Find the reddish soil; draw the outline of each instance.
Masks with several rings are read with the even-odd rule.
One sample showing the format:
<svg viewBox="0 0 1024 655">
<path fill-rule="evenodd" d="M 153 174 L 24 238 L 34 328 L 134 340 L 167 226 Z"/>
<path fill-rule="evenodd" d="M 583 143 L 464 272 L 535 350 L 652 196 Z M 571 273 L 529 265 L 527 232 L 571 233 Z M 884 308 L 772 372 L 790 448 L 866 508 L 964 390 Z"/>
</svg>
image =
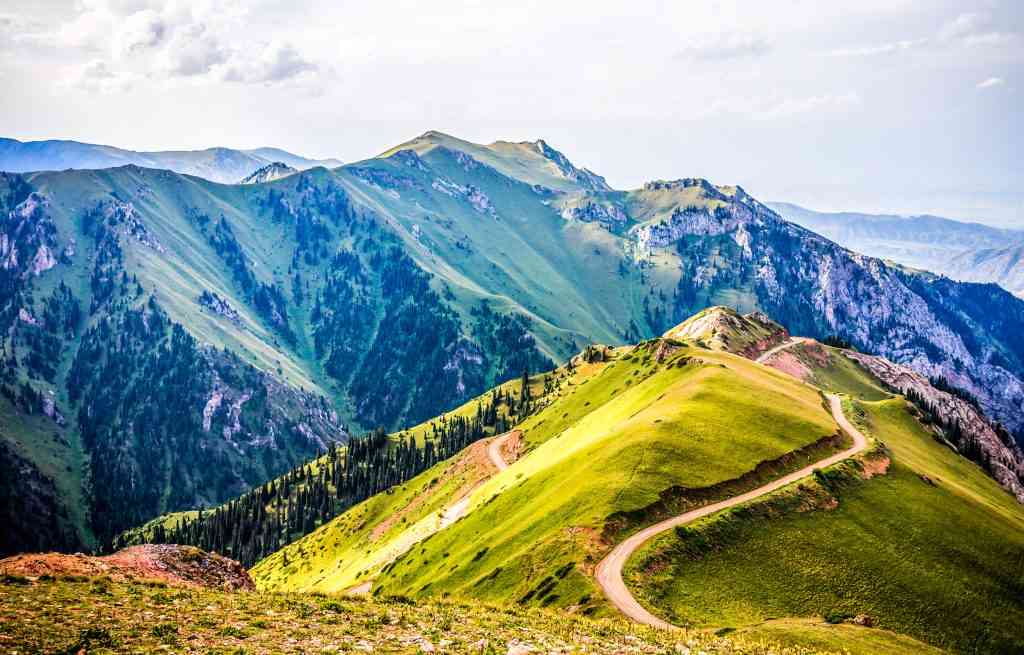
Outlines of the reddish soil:
<svg viewBox="0 0 1024 655">
<path fill-rule="evenodd" d="M 766 365 L 801 380 L 807 380 L 811 375 L 811 370 L 804 364 L 792 353 L 788 351 L 779 351 L 768 358 L 765 362 Z"/>
<path fill-rule="evenodd" d="M 246 570 L 237 561 L 190 546 L 166 545 L 142 545 L 127 548 L 107 556 L 100 557 L 81 554 L 41 553 L 20 554 L 0 560 L 0 574 L 37 578 L 44 575 L 55 577 L 80 576 L 104 576 L 120 581 L 156 580 L 175 586 L 231 590 L 254 590 L 255 586 Z"/>
</svg>

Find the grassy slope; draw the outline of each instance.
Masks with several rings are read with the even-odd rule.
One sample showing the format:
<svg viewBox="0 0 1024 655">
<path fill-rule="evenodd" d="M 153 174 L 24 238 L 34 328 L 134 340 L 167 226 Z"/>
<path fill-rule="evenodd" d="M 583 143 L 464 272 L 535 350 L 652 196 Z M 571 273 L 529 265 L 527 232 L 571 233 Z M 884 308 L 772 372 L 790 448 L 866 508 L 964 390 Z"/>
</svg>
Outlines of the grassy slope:
<svg viewBox="0 0 1024 655">
<path fill-rule="evenodd" d="M 401 600 L 370 601 L 311 595 L 242 593 L 173 588 L 152 584 L 115 583 L 99 578 L 95 579 L 44 581 L 29 585 L 0 580 L 0 644 L 10 652 L 95 653 L 127 652 L 280 653 L 322 653 L 347 652 L 412 653 L 439 650 L 450 653 L 500 653 L 530 650 L 542 652 L 574 652 L 584 643 L 587 652 L 602 655 L 627 652 L 669 652 L 679 643 L 709 655 L 809 655 L 831 651 L 785 647 L 756 638 L 721 638 L 699 633 L 666 633 L 622 621 L 596 621 L 559 612 L 519 608 L 497 608 L 481 604 L 427 603 L 412 605 Z"/>
<path fill-rule="evenodd" d="M 817 393 L 803 384 L 732 355 L 685 347 L 675 357 L 699 356 L 706 362 L 668 367 L 647 356 L 652 345 L 620 356 L 614 363 L 590 365 L 594 375 L 585 382 L 564 385 L 559 399 L 523 424 L 526 455 L 471 493 L 470 514 L 403 555 L 374 585 L 389 593 L 419 594 L 448 593 L 505 602 L 519 599 L 551 575 L 543 604 L 588 605 L 590 612 L 604 609 L 588 572 L 605 546 L 599 537 L 609 515 L 651 506 L 669 486 L 704 487 L 737 478 L 760 463 L 812 443 L 836 430 Z M 294 588 L 293 583 L 265 570 L 281 566 L 278 554 L 258 565 L 256 572 L 266 588 Z M 361 540 L 327 555 L 338 561 L 364 556 L 369 544 Z M 345 588 L 356 581 L 351 571 L 334 579 L 329 576 L 315 586 L 326 589 Z M 343 515 L 335 523 L 355 522 Z M 319 550 L 312 540 L 305 551 Z"/>
<path fill-rule="evenodd" d="M 740 626 L 760 623 L 771 617 L 822 615 L 830 611 L 870 614 L 879 625 L 958 652 L 1013 652 L 1024 648 L 1024 602 L 1024 569 L 1024 510 L 978 467 L 936 442 L 910 414 L 903 398 L 856 404 L 864 428 L 887 445 L 893 462 L 887 474 L 866 480 L 853 475 L 833 490 L 839 501 L 836 509 L 798 512 L 768 511 L 777 498 L 762 503 L 765 512 L 708 520 L 699 528 L 708 546 L 685 548 L 674 534 L 655 541 L 633 560 L 633 580 L 647 602 L 677 621 L 698 626 Z M 775 625 L 753 631 L 812 644 L 805 630 Z M 921 474 L 936 482 L 935 487 L 924 482 Z"/>
</svg>

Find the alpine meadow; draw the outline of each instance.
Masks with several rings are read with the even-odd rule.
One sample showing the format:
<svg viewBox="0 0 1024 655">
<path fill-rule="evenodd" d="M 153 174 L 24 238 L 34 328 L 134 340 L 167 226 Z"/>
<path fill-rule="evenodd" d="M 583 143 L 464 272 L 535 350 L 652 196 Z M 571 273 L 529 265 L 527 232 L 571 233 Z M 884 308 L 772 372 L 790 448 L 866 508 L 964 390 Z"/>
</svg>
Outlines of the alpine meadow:
<svg viewBox="0 0 1024 655">
<path fill-rule="evenodd" d="M 1024 654 L 1024 304 L 1016 253 L 1022 248 L 1018 119 L 1024 14 L 1014 3 L 840 3 L 818 7 L 780 0 L 593 7 L 440 2 L 436 6 L 173 2 L 12 3 L 0 11 L 0 74 L 13 99 L 0 113 L 0 294 L 0 650 L 13 653 L 592 653 L 740 655 Z"/>
</svg>

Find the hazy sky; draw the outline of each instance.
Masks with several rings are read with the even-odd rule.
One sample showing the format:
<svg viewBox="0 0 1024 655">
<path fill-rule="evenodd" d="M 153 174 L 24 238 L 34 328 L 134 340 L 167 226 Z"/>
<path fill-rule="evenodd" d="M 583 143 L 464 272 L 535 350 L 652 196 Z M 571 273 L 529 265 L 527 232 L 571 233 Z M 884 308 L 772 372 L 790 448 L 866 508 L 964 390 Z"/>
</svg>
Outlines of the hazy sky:
<svg viewBox="0 0 1024 655">
<path fill-rule="evenodd" d="M 1024 120 L 1024 3 L 1014 0 L 969 3 L 910 0 L 698 2 L 558 2 L 395 2 L 379 1 L 196 2 L 0 0 L 0 135 L 22 139 L 67 138 L 137 149 L 278 146 L 309 156 L 362 159 L 432 128 L 478 142 L 543 138 L 578 163 L 606 176 L 616 188 L 634 187 L 649 179 L 703 176 L 717 183 L 739 183 L 761 199 L 794 201 L 813 208 L 936 213 L 1024 227 Z"/>
</svg>

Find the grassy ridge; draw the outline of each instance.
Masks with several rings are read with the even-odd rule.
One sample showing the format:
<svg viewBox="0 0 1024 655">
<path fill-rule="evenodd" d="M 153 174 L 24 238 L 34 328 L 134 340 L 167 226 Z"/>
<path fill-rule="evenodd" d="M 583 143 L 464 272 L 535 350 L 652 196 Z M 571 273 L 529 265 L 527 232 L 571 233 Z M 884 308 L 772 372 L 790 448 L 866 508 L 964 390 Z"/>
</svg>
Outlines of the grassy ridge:
<svg viewBox="0 0 1024 655">
<path fill-rule="evenodd" d="M 385 570 L 373 585 L 384 592 L 411 595 L 453 594 L 503 602 L 582 607 L 587 612 L 605 611 L 603 602 L 588 573 L 606 547 L 600 536 L 609 516 L 649 506 L 671 487 L 702 488 L 743 476 L 757 465 L 818 441 L 836 430 L 816 391 L 793 379 L 732 355 L 679 344 L 661 363 L 655 352 L 667 342 L 653 341 L 631 350 L 618 350 L 613 362 L 588 365 L 589 377 L 566 385 L 546 408 L 523 423 L 525 456 L 472 492 L 468 515 L 415 547 Z M 338 562 L 364 556 L 375 547 L 359 540 L 344 549 L 328 551 Z M 285 580 L 285 576 L 263 574 L 262 568 L 274 566 L 269 559 L 256 568 L 261 580 Z M 342 586 L 328 577 L 313 587 L 327 589 Z"/>
<path fill-rule="evenodd" d="M 700 626 L 741 626 L 760 623 L 771 617 L 867 613 L 881 626 L 957 652 L 1016 652 L 1024 647 L 1024 593 L 1024 510 L 976 466 L 935 441 L 914 418 L 902 397 L 889 400 L 856 403 L 861 426 L 886 445 L 891 461 L 888 472 L 865 480 L 857 468 L 848 466 L 822 488 L 820 482 L 808 482 L 753 505 L 747 510 L 710 518 L 680 536 L 669 534 L 653 542 L 631 562 L 630 579 L 637 593 L 660 612 L 681 624 Z M 823 495 L 838 501 L 836 507 L 820 500 Z M 771 633 L 782 637 L 786 627 L 776 626 Z"/>
</svg>

